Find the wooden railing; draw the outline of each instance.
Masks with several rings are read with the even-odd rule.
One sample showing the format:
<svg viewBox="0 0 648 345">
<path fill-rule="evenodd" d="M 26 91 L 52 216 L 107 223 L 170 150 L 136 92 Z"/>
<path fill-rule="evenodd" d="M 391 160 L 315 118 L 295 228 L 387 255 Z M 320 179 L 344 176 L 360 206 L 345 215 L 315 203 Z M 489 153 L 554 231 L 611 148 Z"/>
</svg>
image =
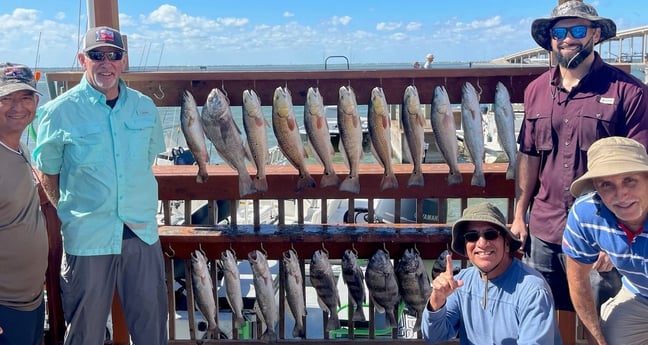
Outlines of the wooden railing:
<svg viewBox="0 0 648 345">
<path fill-rule="evenodd" d="M 265 250 L 270 260 L 279 260 L 283 251 L 292 248 L 299 254 L 303 265 L 316 249 L 325 248 L 329 253 L 331 260 L 340 260 L 344 249 L 355 248 L 360 258 L 368 258 L 379 248 L 386 249 L 393 258 L 398 258 L 406 248 L 416 248 L 424 259 L 433 260 L 448 246 L 450 238 L 449 226 L 444 223 L 432 224 L 423 222 L 422 199 L 433 198 L 439 200 L 439 220 L 447 219 L 446 201 L 456 202 L 462 210 L 472 198 L 500 198 L 510 217 L 512 212 L 514 189 L 513 181 L 503 178 L 507 163 L 485 164 L 486 188 L 470 186 L 473 164 L 461 163 L 460 167 L 464 182 L 454 186 L 447 186 L 448 167 L 443 164 L 424 164 L 425 188 L 405 187 L 413 166 L 406 164 L 395 165 L 395 171 L 400 185 L 399 189 L 380 191 L 378 187 L 382 174 L 382 168 L 376 164 L 364 164 L 361 168 L 361 190 L 357 195 L 331 188 L 314 188 L 295 193 L 298 176 L 295 169 L 289 166 L 269 166 L 267 173 L 269 191 L 262 194 L 254 194 L 247 198 L 257 205 L 262 200 L 276 200 L 301 205 L 305 199 L 318 199 L 324 207 L 322 219 L 326 220 L 328 199 L 346 199 L 353 214 L 355 199 L 368 199 L 367 219 L 371 222 L 374 215 L 371 201 L 375 199 L 417 199 L 417 223 L 399 223 L 399 202 L 394 203 L 395 224 L 376 223 L 362 224 L 286 224 L 285 215 L 274 224 L 261 224 L 257 216 L 252 224 L 239 224 L 237 208 L 240 203 L 238 192 L 238 174 L 226 166 L 210 166 L 208 170 L 210 177 L 206 184 L 196 184 L 196 166 L 155 166 L 154 171 L 159 183 L 159 199 L 163 202 L 165 215 L 169 215 L 172 201 L 182 200 L 189 205 L 190 201 L 203 200 L 214 206 L 218 200 L 230 202 L 230 225 L 214 225 L 218 211 L 212 207 L 211 225 L 205 224 L 164 225 L 160 227 L 160 237 L 166 261 L 169 292 L 169 314 L 172 320 L 175 314 L 174 278 L 178 274 L 173 270 L 177 261 L 186 263 L 192 250 L 203 250 L 213 262 L 224 249 L 231 249 L 239 253 L 239 261 L 253 249 Z M 50 267 L 48 278 L 49 313 L 51 345 L 62 339 L 63 322 L 58 295 L 58 265 Z M 128 336 L 125 325 L 118 311 L 113 313 L 114 344 L 128 344 Z M 176 325 L 172 322 L 169 327 L 171 344 L 195 344 L 196 332 L 192 325 L 189 329 L 191 339 L 178 339 Z M 375 341 L 389 343 L 404 341 L 423 344 L 421 339 L 399 339 L 395 329 L 391 336 L 375 337 Z M 295 343 L 295 339 L 285 339 L 285 317 L 280 320 L 280 341 Z M 327 334 L 314 339 L 308 338 L 298 343 L 318 343 L 330 338 Z M 321 177 L 321 166 L 309 166 L 317 182 Z M 58 235 L 58 222 L 47 223 L 51 234 Z M 59 242 L 54 244 L 53 263 L 60 253 L 61 246 Z M 343 166 L 336 166 L 342 179 L 347 171 Z M 238 339 L 239 344 L 258 343 L 254 340 Z M 44 211 L 51 212 L 50 205 L 44 204 Z M 297 219 L 303 219 L 303 210 L 298 212 Z M 346 339 L 329 339 L 344 344 Z M 355 338 L 352 327 L 348 337 Z M 281 218 L 282 206 L 276 214 Z M 280 307 L 284 300 L 280 293 Z M 196 318 L 189 312 L 192 322 Z M 191 219 L 188 213 L 184 219 Z M 163 217 L 169 223 L 169 216 Z"/>
</svg>

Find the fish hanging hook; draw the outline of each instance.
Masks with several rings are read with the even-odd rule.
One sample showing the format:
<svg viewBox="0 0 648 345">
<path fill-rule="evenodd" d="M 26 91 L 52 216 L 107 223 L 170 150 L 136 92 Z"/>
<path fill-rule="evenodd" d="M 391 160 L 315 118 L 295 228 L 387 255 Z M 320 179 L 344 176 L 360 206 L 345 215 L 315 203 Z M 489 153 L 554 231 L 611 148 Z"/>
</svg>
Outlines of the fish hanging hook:
<svg viewBox="0 0 648 345">
<path fill-rule="evenodd" d="M 266 256 L 267 258 L 267 250 L 264 248 L 263 243 L 264 242 L 260 242 L 260 246 L 261 250 L 265 257 Z"/>
<path fill-rule="evenodd" d="M 161 83 L 158 83 L 158 89 L 161 95 L 159 95 L 155 92 L 153 92 L 153 96 L 159 100 L 162 100 L 165 96 L 165 94 L 162 88 Z"/>
<path fill-rule="evenodd" d="M 480 80 L 478 77 L 476 84 L 477 88 L 479 89 L 478 94 L 478 95 L 480 99 L 483 92 L 483 89 L 480 84 Z"/>
<path fill-rule="evenodd" d="M 324 244 L 324 242 L 321 243 L 321 244 L 323 252 L 328 256 L 329 255 L 329 251 L 326 248 Z"/>
<path fill-rule="evenodd" d="M 291 240 L 290 247 L 290 251 L 291 249 L 294 253 L 298 253 L 297 252 L 294 246 L 294 244 Z"/>
<path fill-rule="evenodd" d="M 171 246 L 171 243 L 170 245 L 169 243 L 168 248 L 170 252 L 169 254 L 166 250 L 164 253 L 167 257 L 171 258 L 175 257 L 175 252 Z"/>
<path fill-rule="evenodd" d="M 390 255 L 390 253 L 386 246 L 386 244 L 387 243 L 383 242 L 383 249 L 387 255 Z"/>
<path fill-rule="evenodd" d="M 199 241 L 199 250 L 205 257 L 206 255 L 206 254 L 202 247 L 201 243 Z"/>
<path fill-rule="evenodd" d="M 358 255 L 358 251 L 356 247 L 355 249 L 355 244 L 356 243 L 352 242 L 352 249 L 353 253 L 357 256 Z"/>
<path fill-rule="evenodd" d="M 224 80 L 222 80 L 221 83 L 221 89 L 225 96 L 228 97 L 228 94 L 225 88 L 224 84 Z"/>
<path fill-rule="evenodd" d="M 229 249 L 232 253 L 235 257 L 236 256 L 236 252 L 233 247 L 231 241 L 229 244 Z"/>
<path fill-rule="evenodd" d="M 413 248 L 416 253 L 420 255 L 420 252 L 418 248 L 417 247 L 416 243 L 414 243 L 414 247 Z"/>
</svg>

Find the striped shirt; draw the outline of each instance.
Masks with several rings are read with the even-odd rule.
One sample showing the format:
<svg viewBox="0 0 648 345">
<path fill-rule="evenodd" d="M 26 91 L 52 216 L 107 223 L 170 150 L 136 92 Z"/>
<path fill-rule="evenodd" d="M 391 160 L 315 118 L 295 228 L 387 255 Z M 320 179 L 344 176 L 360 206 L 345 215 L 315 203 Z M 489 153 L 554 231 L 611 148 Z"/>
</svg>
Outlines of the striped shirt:
<svg viewBox="0 0 648 345">
<path fill-rule="evenodd" d="M 570 211 L 563 236 L 562 247 L 565 254 L 578 261 L 587 264 L 592 264 L 597 260 L 599 252 L 605 252 L 619 272 L 623 275 L 623 284 L 631 291 L 648 299 L 648 235 L 644 223 L 644 230 L 632 239 L 629 238 L 624 230 L 619 224 L 616 217 L 603 203 L 599 195 L 593 192 L 579 197 Z"/>
</svg>

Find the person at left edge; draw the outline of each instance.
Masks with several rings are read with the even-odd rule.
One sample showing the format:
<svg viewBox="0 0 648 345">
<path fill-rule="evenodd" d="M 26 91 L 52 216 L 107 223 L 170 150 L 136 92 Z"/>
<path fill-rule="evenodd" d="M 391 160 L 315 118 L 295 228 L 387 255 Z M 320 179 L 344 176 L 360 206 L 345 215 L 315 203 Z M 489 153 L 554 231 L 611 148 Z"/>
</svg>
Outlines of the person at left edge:
<svg viewBox="0 0 648 345">
<path fill-rule="evenodd" d="M 461 218 L 453 224 L 451 247 L 455 253 L 468 257 L 472 266 L 454 275 L 451 255 L 446 255 L 446 270 L 434 279 L 428 303 L 423 312 L 421 330 L 426 343 L 436 343 L 448 341 L 458 335 L 460 344 L 562 344 L 555 316 L 554 302 L 550 288 L 539 272 L 513 256 L 522 243 L 507 228 L 504 215 L 493 203 L 484 202 L 466 208 Z"/>
<path fill-rule="evenodd" d="M 29 158 L 28 148 L 20 140 L 25 129 L 34 119 L 39 98 L 33 73 L 27 66 L 13 63 L 1 63 L 0 68 L 0 163 L 0 233 L 0 345 L 41 345 L 43 340 L 45 308 L 43 289 L 48 261 L 48 241 L 44 217 L 40 209 L 40 198 Z"/>
<path fill-rule="evenodd" d="M 42 183 L 62 222 L 63 256 L 61 271 L 61 285 L 64 314 L 67 326 L 65 345 L 103 345 L 106 323 L 116 288 L 133 344 L 167 344 L 167 292 L 164 275 L 164 265 L 156 217 L 158 186 L 151 169 L 156 155 L 165 150 L 162 129 L 155 104 L 150 98 L 128 87 L 120 77 L 125 67 L 125 50 L 120 32 L 110 27 L 93 27 L 85 33 L 83 50 L 77 57 L 85 72 L 79 84 L 43 106 L 40 118 L 34 160 L 42 175 Z"/>
</svg>

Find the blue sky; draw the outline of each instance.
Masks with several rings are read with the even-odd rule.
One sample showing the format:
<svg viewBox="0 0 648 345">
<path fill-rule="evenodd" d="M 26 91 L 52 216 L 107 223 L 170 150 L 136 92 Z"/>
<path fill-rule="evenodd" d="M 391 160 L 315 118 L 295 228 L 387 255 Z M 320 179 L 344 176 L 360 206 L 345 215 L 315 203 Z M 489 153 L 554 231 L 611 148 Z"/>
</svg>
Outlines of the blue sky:
<svg viewBox="0 0 648 345">
<path fill-rule="evenodd" d="M 422 60 L 429 51 L 436 56 L 436 61 L 487 61 L 537 46 L 530 36 L 530 25 L 534 19 L 548 16 L 558 1 L 458 0 L 445 2 L 435 1 L 356 0 L 302 1 L 293 0 L 275 1 L 260 0 L 226 1 L 169 0 L 160 2 L 140 0 L 122 0 L 119 4 L 120 30 L 128 36 L 130 66 L 184 65 L 321 64 L 329 55 L 346 55 L 352 63 L 409 63 Z M 22 0 L 18 6 L 16 1 L 0 1 L 0 60 L 17 62 L 44 67 L 72 67 L 75 62 L 79 38 L 87 29 L 86 0 Z M 600 15 L 614 19 L 619 30 L 648 25 L 648 18 L 639 14 L 648 12 L 648 2 L 633 0 L 597 0 L 585 2 L 595 5 Z"/>
</svg>

